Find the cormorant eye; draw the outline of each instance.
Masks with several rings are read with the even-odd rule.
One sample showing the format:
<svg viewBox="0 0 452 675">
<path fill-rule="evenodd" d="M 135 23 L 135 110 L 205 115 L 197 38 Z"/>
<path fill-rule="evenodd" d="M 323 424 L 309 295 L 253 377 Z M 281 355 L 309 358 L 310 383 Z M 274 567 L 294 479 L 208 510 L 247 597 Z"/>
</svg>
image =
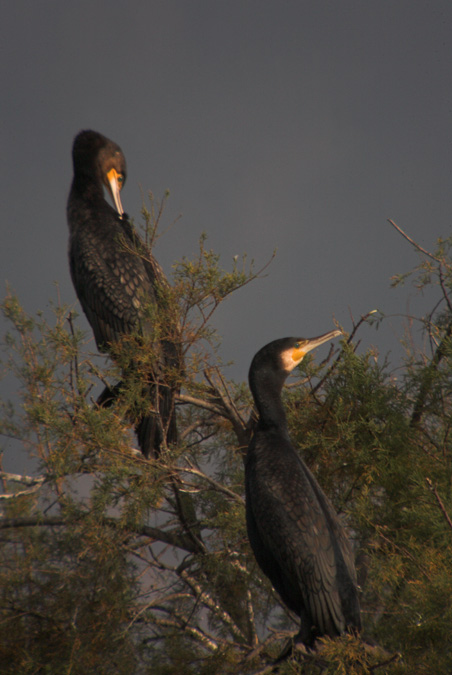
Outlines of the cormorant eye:
<svg viewBox="0 0 452 675">
<path fill-rule="evenodd" d="M 124 176 L 122 174 L 118 174 L 117 179 L 118 182 L 121 187 L 124 182 Z"/>
<path fill-rule="evenodd" d="M 296 342 L 294 346 L 296 349 L 300 349 L 301 345 L 301 342 Z"/>
</svg>

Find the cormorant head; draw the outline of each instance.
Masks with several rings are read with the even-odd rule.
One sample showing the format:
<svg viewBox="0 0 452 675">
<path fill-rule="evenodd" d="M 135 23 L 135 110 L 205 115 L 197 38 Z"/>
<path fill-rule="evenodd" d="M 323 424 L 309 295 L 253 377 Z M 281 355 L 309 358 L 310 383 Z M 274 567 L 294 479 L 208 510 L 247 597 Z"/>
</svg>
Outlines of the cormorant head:
<svg viewBox="0 0 452 675">
<path fill-rule="evenodd" d="M 284 338 L 280 347 L 279 356 L 281 367 L 287 375 L 301 362 L 307 353 L 333 338 L 342 334 L 341 330 L 334 330 L 314 338 Z"/>
<path fill-rule="evenodd" d="M 282 385 L 284 381 L 289 374 L 303 359 L 308 352 L 329 340 L 342 334 L 340 330 L 334 330 L 317 337 L 308 339 L 299 337 L 290 337 L 278 339 L 269 343 L 259 350 L 253 359 L 250 369 L 250 381 L 257 376 L 271 377 L 273 381 L 278 382 Z"/>
<path fill-rule="evenodd" d="M 120 217 L 124 212 L 120 198 L 120 192 L 126 180 L 126 165 L 125 158 L 120 147 L 114 142 L 96 131 L 86 130 L 80 132 L 75 138 L 72 151 L 75 176 L 84 176 L 106 187 L 112 198 Z"/>
</svg>

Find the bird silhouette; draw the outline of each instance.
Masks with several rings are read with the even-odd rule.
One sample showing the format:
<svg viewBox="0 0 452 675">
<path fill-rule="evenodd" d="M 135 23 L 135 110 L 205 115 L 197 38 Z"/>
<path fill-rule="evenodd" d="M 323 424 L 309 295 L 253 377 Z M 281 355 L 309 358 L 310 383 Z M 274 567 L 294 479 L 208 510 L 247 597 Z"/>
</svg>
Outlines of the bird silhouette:
<svg viewBox="0 0 452 675">
<path fill-rule="evenodd" d="M 326 636 L 335 637 L 346 631 L 360 631 L 361 622 L 353 552 L 345 531 L 332 505 L 321 489 L 317 481 L 294 448 L 289 436 L 286 416 L 281 397 L 283 384 L 289 374 L 302 360 L 307 352 L 341 334 L 336 330 L 313 339 L 295 338 L 283 338 L 269 343 L 254 356 L 249 373 L 249 383 L 258 413 L 257 427 L 248 449 L 245 466 L 246 486 L 246 512 L 248 536 L 258 564 L 270 580 L 287 607 L 300 617 L 300 631 L 297 638 L 311 649 L 317 637 Z"/>
</svg>

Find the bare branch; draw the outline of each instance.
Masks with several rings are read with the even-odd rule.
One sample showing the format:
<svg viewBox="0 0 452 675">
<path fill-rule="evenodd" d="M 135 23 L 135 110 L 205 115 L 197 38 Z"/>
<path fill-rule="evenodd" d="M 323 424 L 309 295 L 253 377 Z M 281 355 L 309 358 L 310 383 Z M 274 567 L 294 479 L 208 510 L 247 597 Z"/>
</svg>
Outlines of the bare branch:
<svg viewBox="0 0 452 675">
<path fill-rule="evenodd" d="M 138 527 L 126 527 L 121 523 L 113 518 L 103 518 L 100 522 L 108 527 L 120 528 L 127 532 L 159 541 L 192 553 L 197 553 L 199 549 L 190 537 L 173 532 L 166 531 L 147 525 L 142 525 Z M 10 529 L 24 527 L 62 527 L 70 525 L 70 521 L 58 516 L 44 518 L 36 517 L 29 517 L 7 518 L 0 519 L 0 529 Z"/>
<path fill-rule="evenodd" d="M 214 480 L 214 479 L 201 471 L 197 469 L 192 466 L 188 467 L 177 467 L 177 471 L 191 474 L 203 479 L 204 480 L 214 487 L 217 491 L 222 492 L 244 506 L 245 503 L 243 498 L 232 490 Z M 169 468 L 168 466 L 163 468 Z"/>
<path fill-rule="evenodd" d="M 44 481 L 46 477 L 40 476 L 36 477 L 18 474 L 9 473 L 4 471 L 0 471 L 0 478 L 8 481 L 20 483 L 27 485 L 33 486 L 38 484 L 41 485 Z"/>
<path fill-rule="evenodd" d="M 200 602 L 213 612 L 228 626 L 235 637 L 241 641 L 246 639 L 242 632 L 234 622 L 229 614 L 220 607 L 206 590 L 202 588 L 198 582 L 185 570 L 180 570 L 180 575 L 185 582 L 192 590 L 195 595 Z"/>
<path fill-rule="evenodd" d="M 13 482 L 31 486 L 26 489 L 14 492 L 0 494 L 0 501 L 5 501 L 32 494 L 38 491 L 42 486 L 46 479 L 42 476 L 36 477 L 24 476 L 26 475 L 13 474 L 2 471 L 0 471 L 0 477 L 5 482 Z"/>
<path fill-rule="evenodd" d="M 440 509 L 450 529 L 452 529 L 452 520 L 449 515 L 437 491 L 436 485 L 434 487 L 432 480 L 426 476 L 426 482 L 429 488 L 434 495 Z"/>
<path fill-rule="evenodd" d="M 229 391 L 218 369 L 216 369 L 216 374 L 221 384 L 221 388 L 215 383 L 208 372 L 204 370 L 204 376 L 208 382 L 216 399 L 219 400 L 224 411 L 224 415 L 231 423 L 241 446 L 247 446 L 249 442 L 249 435 L 247 432 L 247 426 L 241 416 L 236 407 L 234 402 L 231 398 Z"/>
<path fill-rule="evenodd" d="M 185 633 L 186 633 L 192 638 L 204 645 L 208 649 L 213 652 L 218 649 L 218 644 L 208 636 L 200 629 L 192 626 L 184 625 L 183 628 Z M 153 623 L 166 627 L 181 628 L 181 620 L 178 621 L 161 618 L 155 618 Z"/>
<path fill-rule="evenodd" d="M 417 243 L 407 234 L 392 220 L 388 218 L 388 222 L 412 245 L 419 251 L 425 255 L 439 263 L 441 263 L 440 259 L 439 259 L 425 249 Z"/>
<path fill-rule="evenodd" d="M 224 410 L 223 410 L 218 406 L 203 399 L 201 399 L 184 394 L 176 394 L 176 400 L 186 403 L 191 404 L 209 411 L 214 413 L 223 417 L 227 417 Z"/>
</svg>

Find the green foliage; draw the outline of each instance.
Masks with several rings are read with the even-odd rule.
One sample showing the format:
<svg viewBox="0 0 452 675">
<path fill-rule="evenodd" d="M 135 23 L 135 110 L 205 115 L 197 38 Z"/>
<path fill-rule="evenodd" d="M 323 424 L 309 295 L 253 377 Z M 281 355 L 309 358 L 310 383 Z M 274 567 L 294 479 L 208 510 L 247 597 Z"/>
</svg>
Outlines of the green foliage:
<svg viewBox="0 0 452 675">
<path fill-rule="evenodd" d="M 161 288 L 161 310 L 148 315 L 155 332 L 147 342 L 138 335 L 126 338 L 115 353 L 116 365 L 107 367 L 90 352 L 68 307 L 55 307 L 53 319 L 28 316 L 10 293 L 1 307 L 12 328 L 4 339 L 2 373 L 15 381 L 20 401 L 2 403 L 0 431 L 6 442 L 25 451 L 38 462 L 37 476 L 2 474 L 3 483 L 0 556 L 0 661 L 4 673 L 120 673 L 187 674 L 265 673 L 298 628 L 258 568 L 248 544 L 245 527 L 243 458 L 253 430 L 251 399 L 245 383 L 226 382 L 216 350 L 220 340 L 211 327 L 211 316 L 224 299 L 260 275 L 242 259 L 225 272 L 202 236 L 196 257 L 175 264 L 173 284 Z M 319 365 L 310 357 L 299 368 L 300 381 L 284 390 L 291 437 L 347 525 L 356 550 L 364 626 L 364 635 L 319 640 L 317 652 L 308 653 L 299 647 L 280 666 L 280 673 L 365 675 L 375 672 L 405 674 L 452 673 L 452 588 L 451 393 L 452 325 L 450 241 L 440 241 L 435 255 L 425 252 L 415 275 L 416 285 L 432 284 L 442 295 L 433 312 L 421 319 L 427 346 L 415 351 L 409 338 L 405 366 L 395 374 L 371 352 L 358 354 L 350 336 Z M 166 382 L 183 385 L 178 401 L 179 443 L 151 462 L 134 450 L 133 419 L 147 404 L 141 381 L 152 368 L 160 340 L 176 341 L 186 361 L 183 373 L 169 367 Z M 98 389 L 118 379 L 120 370 L 125 374 L 119 400 L 106 409 L 95 404 Z M 148 242 L 154 242 L 164 205 L 152 200 L 146 213 Z"/>
<path fill-rule="evenodd" d="M 105 673 L 110 672 L 127 673 L 134 672 L 136 661 L 131 636 L 123 632 L 133 588 L 135 583 L 125 556 L 125 537 L 119 530 L 110 528 L 99 529 L 98 523 L 86 519 L 82 522 L 73 522 L 67 516 L 64 528 L 24 527 L 3 538 L 0 571 L 2 618 L 0 625 L 0 658 L 3 673 L 65 672 L 78 673 L 94 672 Z"/>
</svg>

